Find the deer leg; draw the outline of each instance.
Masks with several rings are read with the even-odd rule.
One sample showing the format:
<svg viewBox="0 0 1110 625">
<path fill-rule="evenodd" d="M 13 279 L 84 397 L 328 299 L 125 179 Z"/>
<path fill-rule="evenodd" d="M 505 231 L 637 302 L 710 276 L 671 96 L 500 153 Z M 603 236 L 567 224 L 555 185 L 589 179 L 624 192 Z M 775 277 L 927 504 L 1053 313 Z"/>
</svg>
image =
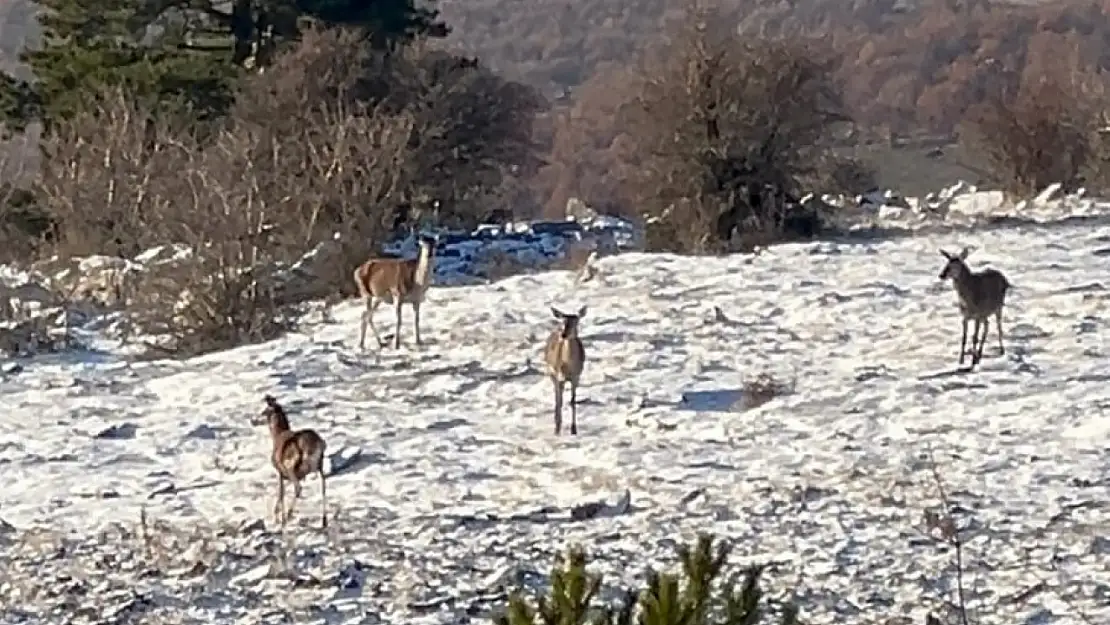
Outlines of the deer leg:
<svg viewBox="0 0 1110 625">
<path fill-rule="evenodd" d="M 301 495 L 301 486 L 299 480 L 292 480 L 294 492 L 292 497 L 289 502 L 288 508 L 285 513 L 285 517 L 287 521 L 293 519 L 296 504 Z"/>
<path fill-rule="evenodd" d="M 971 366 L 973 367 L 979 362 L 977 349 L 978 345 L 980 328 L 981 328 L 981 322 L 977 319 L 975 319 L 972 333 L 970 354 L 971 358 Z"/>
<path fill-rule="evenodd" d="M 361 315 L 360 323 L 359 340 L 358 346 L 360 350 L 365 350 L 365 337 L 368 323 L 371 323 L 370 300 L 368 297 L 364 309 Z"/>
<path fill-rule="evenodd" d="M 968 325 L 969 320 L 965 317 L 962 322 L 962 327 L 961 346 L 959 360 L 959 364 L 962 365 L 964 361 L 964 359 L 966 352 L 966 344 Z"/>
<path fill-rule="evenodd" d="M 274 511 L 275 521 L 279 523 L 283 528 L 285 524 L 284 503 L 285 479 L 279 475 L 278 491 L 277 500 L 275 504 Z"/>
<path fill-rule="evenodd" d="M 414 319 L 414 326 L 415 342 L 417 346 L 422 345 L 422 342 L 420 332 L 420 302 L 414 301 L 412 304 Z"/>
<path fill-rule="evenodd" d="M 1003 341 L 1002 314 L 1002 312 L 1000 309 L 996 314 L 996 322 L 998 338 L 999 350 L 1000 355 L 1005 355 L 1005 351 Z"/>
<path fill-rule="evenodd" d="M 395 294 L 394 298 L 395 318 L 395 326 L 394 349 L 399 349 L 401 344 L 402 312 L 403 308 L 403 302 L 399 294 Z"/>
<path fill-rule="evenodd" d="M 553 377 L 554 385 L 554 430 L 556 435 L 561 434 L 562 416 L 563 393 L 564 391 L 563 382 Z"/>
<path fill-rule="evenodd" d="M 570 403 L 572 415 L 570 430 L 570 435 L 577 435 L 576 416 L 576 406 L 577 402 L 576 399 L 577 381 L 571 381 L 571 392 Z"/>
<path fill-rule="evenodd" d="M 983 326 L 978 349 L 976 362 L 981 359 L 989 333 L 989 318 L 985 318 L 981 321 Z"/>
<path fill-rule="evenodd" d="M 982 357 L 982 351 L 987 349 L 987 337 L 990 333 L 990 317 L 986 317 L 988 318 L 982 321 L 982 338 L 979 344 L 979 357 Z"/>
<path fill-rule="evenodd" d="M 327 529 L 327 514 L 326 510 L 327 506 L 327 498 L 326 479 L 322 467 L 319 471 L 319 475 L 321 484 L 321 529 Z"/>
<path fill-rule="evenodd" d="M 364 349 L 365 330 L 368 324 L 373 333 L 379 345 L 379 349 L 382 345 L 382 341 L 373 321 L 373 316 L 381 301 L 373 296 L 368 296 L 366 300 L 366 308 L 363 313 L 362 324 L 360 334 L 360 349 Z"/>
</svg>

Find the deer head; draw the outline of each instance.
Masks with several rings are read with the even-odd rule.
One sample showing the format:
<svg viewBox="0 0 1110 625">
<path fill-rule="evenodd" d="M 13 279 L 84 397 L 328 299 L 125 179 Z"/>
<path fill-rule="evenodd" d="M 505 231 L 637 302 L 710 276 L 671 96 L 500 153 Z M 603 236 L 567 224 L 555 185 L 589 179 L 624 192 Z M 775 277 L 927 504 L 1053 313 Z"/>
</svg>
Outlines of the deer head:
<svg viewBox="0 0 1110 625">
<path fill-rule="evenodd" d="M 550 309 L 556 319 L 561 320 L 561 338 L 568 339 L 574 337 L 577 333 L 579 322 L 587 314 L 587 307 L 583 305 L 576 314 L 572 314 L 564 313 L 553 307 Z"/>
</svg>

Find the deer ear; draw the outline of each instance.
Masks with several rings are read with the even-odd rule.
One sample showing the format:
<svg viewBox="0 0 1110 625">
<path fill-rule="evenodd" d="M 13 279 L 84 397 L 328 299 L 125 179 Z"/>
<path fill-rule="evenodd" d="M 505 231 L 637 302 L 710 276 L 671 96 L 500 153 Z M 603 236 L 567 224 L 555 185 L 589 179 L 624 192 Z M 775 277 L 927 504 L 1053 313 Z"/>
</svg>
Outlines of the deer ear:
<svg viewBox="0 0 1110 625">
<path fill-rule="evenodd" d="M 968 247 L 964 247 L 959 256 L 960 260 L 964 260 L 968 257 L 971 252 L 970 248 Z"/>
<path fill-rule="evenodd" d="M 947 259 L 951 260 L 953 256 L 943 249 L 940 249 L 939 251 L 941 255 Z"/>
<path fill-rule="evenodd" d="M 561 319 L 564 317 L 563 313 L 562 313 L 555 308 L 551 306 L 551 311 L 553 315 L 556 319 Z"/>
<path fill-rule="evenodd" d="M 577 314 L 577 315 L 580 319 L 585 317 L 587 313 L 587 306 L 582 306 L 579 310 Z"/>
</svg>

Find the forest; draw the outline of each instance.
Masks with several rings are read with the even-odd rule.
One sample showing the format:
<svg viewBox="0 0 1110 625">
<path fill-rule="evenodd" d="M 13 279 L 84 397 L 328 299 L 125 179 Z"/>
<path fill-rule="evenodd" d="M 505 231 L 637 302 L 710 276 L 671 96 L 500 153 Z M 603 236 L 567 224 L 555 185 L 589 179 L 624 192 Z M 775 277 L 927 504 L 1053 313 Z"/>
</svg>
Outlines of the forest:
<svg viewBox="0 0 1110 625">
<path fill-rule="evenodd" d="M 232 0 L 23 0 L 1 3 L 0 118 L 8 144 L 0 156 L 0 245 L 9 261 L 97 253 L 127 257 L 171 240 L 212 254 L 219 269 L 198 270 L 197 281 L 224 272 L 221 314 L 206 313 L 211 323 L 265 327 L 272 303 L 237 279 L 243 265 L 290 262 L 320 242 L 344 233 L 342 255 L 323 289 L 349 291 L 349 270 L 384 242 L 414 229 L 470 227 L 492 218 L 562 217 L 569 198 L 644 224 L 648 249 L 688 253 L 726 253 L 784 240 L 815 237 L 835 227 L 834 206 L 800 200 L 810 191 L 855 195 L 879 184 L 873 167 L 844 149 L 872 144 L 895 150 L 918 141 L 958 145 L 987 177 L 1013 194 L 1030 193 L 1052 182 L 1104 188 L 1106 73 L 1110 52 L 1106 3 L 1078 0 L 1028 5 L 950 0 L 764 1 L 696 0 L 474 1 Z"/>
</svg>

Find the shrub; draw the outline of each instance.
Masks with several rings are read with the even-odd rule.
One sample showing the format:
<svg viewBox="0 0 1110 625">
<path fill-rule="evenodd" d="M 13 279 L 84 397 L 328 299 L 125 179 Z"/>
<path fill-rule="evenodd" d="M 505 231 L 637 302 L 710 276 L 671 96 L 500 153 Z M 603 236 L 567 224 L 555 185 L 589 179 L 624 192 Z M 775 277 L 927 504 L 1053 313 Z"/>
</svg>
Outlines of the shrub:
<svg viewBox="0 0 1110 625">
<path fill-rule="evenodd" d="M 830 76 L 830 56 L 821 54 L 819 45 L 781 40 L 740 39 L 728 20 L 717 19 L 713 13 L 697 9 L 681 36 L 644 59 L 644 73 L 649 76 L 624 110 L 625 122 L 644 166 L 632 171 L 624 183 L 646 215 L 648 249 L 699 253 L 750 249 L 756 245 L 817 234 L 824 227 L 818 215 L 801 208 L 798 201 L 805 181 L 820 176 L 814 164 L 836 161 L 828 147 L 837 127 L 848 120 Z"/>
<path fill-rule="evenodd" d="M 387 55 L 367 48 L 356 31 L 336 27 L 307 29 L 298 45 L 279 55 L 265 72 L 244 77 L 226 118 L 200 126 L 171 118 L 140 103 L 120 88 L 89 95 L 92 107 L 52 126 L 41 142 L 46 161 L 36 182 L 36 203 L 56 254 L 65 257 L 101 254 L 130 258 L 162 244 L 186 249 L 186 256 L 136 275 L 127 300 L 138 330 L 158 331 L 174 352 L 195 353 L 268 338 L 287 327 L 296 304 L 352 291 L 351 271 L 390 237 L 427 221 L 470 223 L 490 209 L 490 202 L 519 190 L 512 164 L 527 164 L 531 151 L 531 120 L 542 101 L 534 90 L 500 78 L 470 60 L 416 47 Z M 0 213 L 0 225 L 19 222 L 20 214 Z M 312 269 L 302 260 L 313 251 Z"/>
<path fill-rule="evenodd" d="M 350 68 L 355 62 L 317 67 L 320 55 L 330 59 L 346 40 L 344 34 L 313 32 L 303 46 L 278 60 L 270 70 L 247 81 L 227 121 L 202 136 L 185 131 L 136 104 L 121 89 L 101 93 L 96 108 L 57 125 L 43 143 L 51 158 L 38 179 L 39 201 L 55 227 L 56 249 L 62 257 L 98 253 L 130 257 L 158 245 L 177 245 L 188 253 L 137 275 L 127 304 L 138 328 L 168 338 L 163 346 L 176 353 L 191 354 L 267 339 L 288 328 L 296 301 L 280 300 L 275 294 L 280 273 L 318 243 L 341 231 L 340 252 L 297 292 L 300 299 L 326 296 L 349 286 L 351 270 L 389 234 L 410 181 L 412 116 L 404 111 L 393 114 L 353 102 L 350 93 L 360 76 Z"/>
<path fill-rule="evenodd" d="M 754 377 L 745 381 L 743 385 L 742 409 L 753 409 L 769 402 L 778 397 L 788 395 L 794 392 L 796 383 L 792 380 L 788 382 L 779 379 L 769 372 L 762 372 Z"/>
<path fill-rule="evenodd" d="M 665 625 L 756 625 L 769 610 L 761 585 L 761 576 L 766 566 L 747 566 L 740 575 L 724 576 L 731 547 L 714 540 L 713 536 L 703 533 L 694 545 L 678 547 L 681 574 L 649 571 L 645 586 L 639 591 L 625 590 L 616 606 L 601 606 L 598 596 L 602 586 L 601 576 L 586 571 L 587 557 L 581 549 L 571 548 L 561 563 L 552 568 L 550 592 L 532 601 L 517 591 L 511 597 L 506 611 L 494 620 L 499 625 L 532 625 L 537 622 L 546 625 Z M 797 610 L 791 605 L 781 606 L 779 622 L 783 625 L 797 624 Z"/>
<path fill-rule="evenodd" d="M 1062 72 L 1040 75 L 1028 80 L 1014 93 L 1004 91 L 972 108 L 961 127 L 960 140 L 970 152 L 982 156 L 987 174 L 1008 192 L 1020 196 L 1034 193 L 1057 181 L 1069 189 L 1080 186 L 1088 174 L 1096 167 L 1099 112 L 1099 78 Z"/>
<path fill-rule="evenodd" d="M 420 44 L 408 47 L 398 56 L 371 59 L 364 70 L 361 97 L 391 113 L 406 113 L 414 122 L 408 204 L 402 219 L 405 225 L 419 227 L 434 221 L 440 225 L 474 227 L 493 210 L 502 209 L 512 214 L 521 179 L 529 176 L 540 165 L 532 136 L 535 116 L 548 105 L 536 89 L 501 77 L 475 59 L 451 54 Z"/>
</svg>

